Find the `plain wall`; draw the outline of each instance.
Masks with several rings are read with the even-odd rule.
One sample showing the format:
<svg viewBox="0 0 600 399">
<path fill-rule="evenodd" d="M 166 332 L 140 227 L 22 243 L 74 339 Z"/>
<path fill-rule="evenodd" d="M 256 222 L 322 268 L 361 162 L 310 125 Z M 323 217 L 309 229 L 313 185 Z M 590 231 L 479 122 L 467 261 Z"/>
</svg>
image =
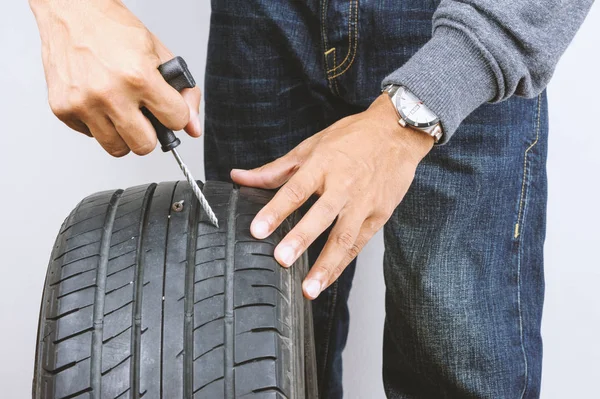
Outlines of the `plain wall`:
<svg viewBox="0 0 600 399">
<path fill-rule="evenodd" d="M 4 148 L 0 160 L 1 193 L 0 198 L 0 247 L 3 258 L 0 279 L 0 396 L 13 399 L 30 397 L 39 305 L 48 259 L 59 227 L 72 208 L 86 195 L 106 189 L 130 186 L 152 181 L 179 180 L 181 175 L 172 157 L 159 151 L 142 158 L 131 155 L 121 159 L 110 158 L 93 140 L 72 132 L 54 117 L 48 107 L 37 29 L 26 0 L 4 2 L 0 12 L 0 48 L 3 60 L 0 66 L 0 114 L 2 118 Z M 582 398 L 597 395 L 597 379 L 600 375 L 600 311 L 597 287 L 600 283 L 600 261 L 598 257 L 600 214 L 598 208 L 600 159 L 595 152 L 600 143 L 597 122 L 600 89 L 598 43 L 600 36 L 600 6 L 596 5 L 559 66 L 549 89 L 550 101 L 551 136 L 548 168 L 550 185 L 546 250 L 546 301 L 543 329 L 545 344 L 543 398 Z M 350 304 L 352 320 L 348 347 L 344 355 L 344 385 L 348 398 L 383 398 L 381 378 L 381 348 L 383 319 L 382 238 L 380 232 L 361 253 Z M 157 0 L 125 1 L 143 21 L 177 54 L 186 58 L 197 81 L 203 83 L 209 16 L 209 1 L 178 0 L 166 2 Z M 202 140 L 186 139 L 180 134 L 184 141 L 180 152 L 198 178 L 203 178 Z"/>
</svg>

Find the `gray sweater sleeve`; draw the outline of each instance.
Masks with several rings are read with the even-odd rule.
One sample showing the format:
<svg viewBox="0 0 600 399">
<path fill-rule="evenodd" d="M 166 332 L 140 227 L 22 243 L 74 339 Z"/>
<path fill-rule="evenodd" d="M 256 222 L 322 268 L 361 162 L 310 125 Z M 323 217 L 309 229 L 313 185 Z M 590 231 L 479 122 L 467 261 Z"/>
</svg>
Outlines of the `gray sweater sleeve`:
<svg viewBox="0 0 600 399">
<path fill-rule="evenodd" d="M 383 80 L 383 85 L 394 83 L 406 86 L 440 117 L 445 133 L 441 143 L 447 142 L 465 117 L 485 102 L 499 102 L 514 95 L 533 97 L 539 94 L 547 85 L 558 61 L 582 23 L 594 0 L 442 0 L 434 15 L 432 38 L 406 63 Z"/>
</svg>

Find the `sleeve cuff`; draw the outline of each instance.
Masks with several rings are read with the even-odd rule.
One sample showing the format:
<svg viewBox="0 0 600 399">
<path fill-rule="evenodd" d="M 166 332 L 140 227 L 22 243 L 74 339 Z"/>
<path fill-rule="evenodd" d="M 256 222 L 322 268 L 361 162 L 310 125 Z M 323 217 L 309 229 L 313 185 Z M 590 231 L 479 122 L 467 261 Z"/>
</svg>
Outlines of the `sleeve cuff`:
<svg viewBox="0 0 600 399">
<path fill-rule="evenodd" d="M 409 60 L 402 66 L 384 79 L 382 87 L 388 84 L 395 84 L 405 86 L 427 105 L 440 119 L 444 134 L 439 144 L 445 144 L 452 136 L 464 118 L 483 104 L 494 99 L 497 91 L 497 85 L 494 73 L 486 50 L 481 47 L 476 39 L 471 38 L 461 30 L 445 26 L 438 26 L 435 30 L 433 37 Z"/>
</svg>

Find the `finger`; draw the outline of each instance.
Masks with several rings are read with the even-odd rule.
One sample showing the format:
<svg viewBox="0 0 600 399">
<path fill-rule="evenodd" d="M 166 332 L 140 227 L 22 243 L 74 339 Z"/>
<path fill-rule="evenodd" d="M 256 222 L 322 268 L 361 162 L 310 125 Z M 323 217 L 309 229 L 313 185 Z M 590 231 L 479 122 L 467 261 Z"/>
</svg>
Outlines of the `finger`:
<svg viewBox="0 0 600 399">
<path fill-rule="evenodd" d="M 155 34 L 151 33 L 154 42 L 155 50 L 155 51 L 159 58 L 161 64 L 166 62 L 174 58 L 174 55 L 164 44 Z"/>
<path fill-rule="evenodd" d="M 132 107 L 128 110 L 116 112 L 111 115 L 111 120 L 117 132 L 131 150 L 133 152 L 138 155 L 146 155 L 155 149 L 157 142 L 156 132 L 150 122 L 137 107 Z"/>
<path fill-rule="evenodd" d="M 184 89 L 181 93 L 184 99 L 188 106 L 189 110 L 190 119 L 188 123 L 184 129 L 190 136 L 195 137 L 200 137 L 202 133 L 201 125 L 199 117 L 199 111 L 201 99 L 201 90 L 197 87 L 189 89 Z"/>
<path fill-rule="evenodd" d="M 149 73 L 147 90 L 143 94 L 142 105 L 146 107 L 160 122 L 168 128 L 175 131 L 181 130 L 188 125 L 190 118 L 189 107 L 181 94 L 166 82 L 158 70 L 155 70 Z"/>
<path fill-rule="evenodd" d="M 288 267 L 292 265 L 308 248 L 320 234 L 328 228 L 333 222 L 345 204 L 346 200 L 343 195 L 331 191 L 327 191 L 322 195 L 297 224 L 284 238 L 275 249 L 275 257 L 281 265 Z"/>
<path fill-rule="evenodd" d="M 300 161 L 295 154 L 289 153 L 273 161 L 258 168 L 249 170 L 233 169 L 230 175 L 234 182 L 244 186 L 257 187 L 269 189 L 273 189 L 281 186 L 291 178 L 300 166 Z"/>
<path fill-rule="evenodd" d="M 363 224 L 361 228 L 358 236 L 355 243 L 355 251 L 348 251 L 343 259 L 338 266 L 338 270 L 343 271 L 349 265 L 352 260 L 354 260 L 368 242 L 383 225 L 376 222 L 374 218 L 368 218 Z M 333 283 L 339 277 L 339 273 L 336 277 L 336 275 L 332 276 L 333 278 L 328 282 L 327 287 Z"/>
<path fill-rule="evenodd" d="M 322 174 L 305 164 L 305 167 L 301 168 L 286 184 L 282 186 L 268 204 L 262 208 L 254 219 L 251 225 L 251 233 L 255 238 L 262 239 L 270 235 L 288 216 L 302 205 L 317 189 L 321 184 L 322 178 Z"/>
<path fill-rule="evenodd" d="M 100 117 L 93 118 L 85 122 L 93 136 L 104 149 L 110 154 L 115 157 L 121 157 L 127 154 L 130 150 L 126 143 L 119 135 L 110 119 L 106 116 Z"/>
<path fill-rule="evenodd" d="M 345 217 L 340 217 L 332 230 L 326 243 L 316 262 L 307 275 L 303 283 L 303 290 L 307 298 L 314 299 L 333 281 L 340 275 L 347 265 L 342 265 L 342 261 L 348 256 L 356 256 L 360 250 L 356 245 L 356 241 L 361 229 L 363 218 L 358 216 L 352 216 L 348 215 Z"/>
<path fill-rule="evenodd" d="M 87 125 L 79 120 L 71 119 L 63 121 L 65 124 L 72 129 L 85 135 L 89 137 L 93 137 Z"/>
</svg>

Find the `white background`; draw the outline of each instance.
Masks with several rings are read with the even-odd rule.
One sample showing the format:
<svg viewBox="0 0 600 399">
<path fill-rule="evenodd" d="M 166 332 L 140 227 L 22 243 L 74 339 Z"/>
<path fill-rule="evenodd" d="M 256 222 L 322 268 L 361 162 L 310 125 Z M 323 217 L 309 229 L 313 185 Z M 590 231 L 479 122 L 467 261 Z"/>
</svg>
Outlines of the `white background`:
<svg viewBox="0 0 600 399">
<path fill-rule="evenodd" d="M 55 236 L 63 220 L 80 199 L 89 194 L 105 189 L 131 186 L 146 182 L 181 179 L 180 173 L 171 157 L 158 151 L 145 158 L 131 156 L 116 160 L 105 154 L 92 140 L 70 131 L 53 116 L 48 107 L 36 25 L 25 0 L 4 2 L 0 14 L 0 110 L 3 148 L 0 157 L 0 266 L 0 384 L 2 397 L 14 399 L 30 397 L 39 303 L 48 259 Z M 600 215 L 598 208 L 600 158 L 597 153 L 600 143 L 598 123 L 600 82 L 599 71 L 600 6 L 596 5 L 559 66 L 549 89 L 551 126 L 550 130 L 548 231 L 546 246 L 546 301 L 543 325 L 545 348 L 542 398 L 589 398 L 598 396 L 597 380 L 600 375 L 600 262 L 598 258 Z M 383 318 L 382 239 L 379 233 L 361 254 L 350 303 L 352 320 L 348 347 L 344 354 L 344 384 L 347 398 L 383 398 L 381 378 L 381 349 Z M 209 1 L 178 0 L 166 2 L 157 0 L 125 1 L 155 33 L 177 54 L 186 58 L 198 82 L 203 82 L 209 15 Z M 180 151 L 193 171 L 202 179 L 202 140 L 184 140 Z"/>
</svg>

